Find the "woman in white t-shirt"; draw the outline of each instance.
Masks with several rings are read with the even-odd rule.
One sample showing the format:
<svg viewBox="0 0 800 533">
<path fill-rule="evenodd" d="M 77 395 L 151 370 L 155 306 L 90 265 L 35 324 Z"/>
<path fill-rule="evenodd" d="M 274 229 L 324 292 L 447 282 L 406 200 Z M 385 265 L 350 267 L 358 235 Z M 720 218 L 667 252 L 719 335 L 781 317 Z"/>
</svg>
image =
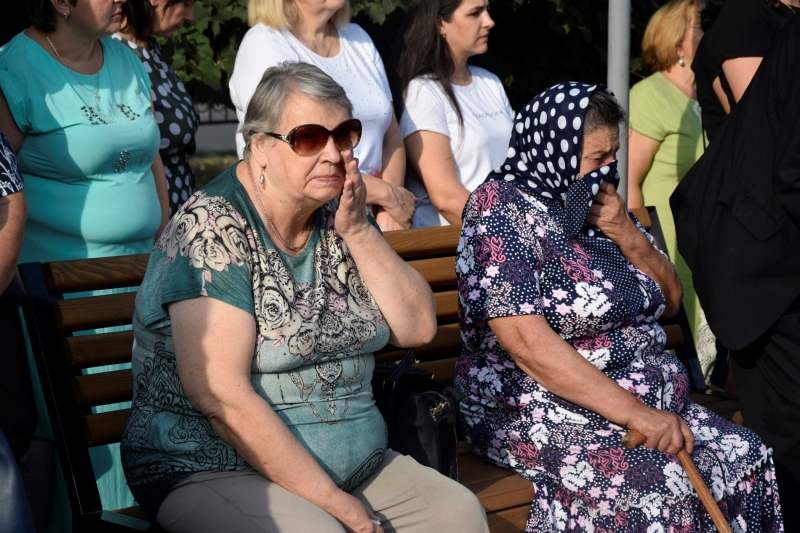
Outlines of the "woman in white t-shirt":
<svg viewBox="0 0 800 533">
<path fill-rule="evenodd" d="M 249 102 L 266 69 L 285 61 L 299 61 L 315 65 L 329 75 L 343 87 L 353 105 L 354 117 L 361 120 L 363 128 L 362 139 L 355 151 L 368 193 L 367 202 L 373 206 L 378 223 L 383 230 L 410 228 L 416 198 L 403 187 L 405 176 L 405 149 L 392 105 L 391 96 L 383 63 L 368 34 L 357 25 L 349 23 L 350 13 L 348 0 L 250 0 L 248 7 L 248 22 L 251 27 L 245 36 L 237 53 L 229 88 L 232 100 L 241 126 Z M 238 156 L 243 156 L 244 143 L 241 132 L 236 133 Z"/>
<path fill-rule="evenodd" d="M 485 53 L 488 47 L 488 34 L 494 23 L 487 11 L 488 0 L 412 0 L 398 62 L 398 70 L 404 105 L 400 123 L 408 160 L 407 186 L 419 199 L 414 217 L 414 228 L 461 223 L 461 214 L 470 192 L 482 183 L 491 170 L 498 166 L 506 159 L 513 122 L 513 113 L 501 82 L 495 75 L 481 68 L 468 65 L 466 60 L 475 55 Z"/>
</svg>

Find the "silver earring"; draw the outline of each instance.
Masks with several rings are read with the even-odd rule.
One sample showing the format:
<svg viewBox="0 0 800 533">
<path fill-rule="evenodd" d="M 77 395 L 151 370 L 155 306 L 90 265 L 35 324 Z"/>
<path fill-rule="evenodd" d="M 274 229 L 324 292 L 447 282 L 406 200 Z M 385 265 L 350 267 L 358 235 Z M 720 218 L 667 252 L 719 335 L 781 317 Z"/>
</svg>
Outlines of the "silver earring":
<svg viewBox="0 0 800 533">
<path fill-rule="evenodd" d="M 67 13 L 63 13 L 63 16 L 65 23 L 68 22 L 69 16 Z"/>
<path fill-rule="evenodd" d="M 683 58 L 681 56 L 678 61 L 678 63 L 681 67 L 685 67 L 685 62 Z"/>
<path fill-rule="evenodd" d="M 262 185 L 263 185 L 265 178 L 264 173 L 264 169 L 262 168 L 259 179 L 259 184 Z"/>
</svg>

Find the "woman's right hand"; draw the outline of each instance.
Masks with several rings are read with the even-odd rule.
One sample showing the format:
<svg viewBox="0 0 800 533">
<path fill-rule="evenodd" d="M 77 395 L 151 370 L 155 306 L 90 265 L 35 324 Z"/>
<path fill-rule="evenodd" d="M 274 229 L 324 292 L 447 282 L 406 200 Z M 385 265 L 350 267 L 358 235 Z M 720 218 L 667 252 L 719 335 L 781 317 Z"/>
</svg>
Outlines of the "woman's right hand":
<svg viewBox="0 0 800 533">
<path fill-rule="evenodd" d="M 680 416 L 669 412 L 649 407 L 639 403 L 637 408 L 625 425 L 630 429 L 634 429 L 646 436 L 647 440 L 644 446 L 653 449 L 672 454 L 677 454 L 682 448 L 686 448 L 687 452 L 691 454 L 693 450 L 694 440 L 694 435 Z"/>
<path fill-rule="evenodd" d="M 375 523 L 381 521 L 363 502 L 351 495 L 343 491 L 339 490 L 336 495 L 327 507 L 327 511 L 333 515 L 344 527 L 348 533 L 384 533 L 383 529 L 380 525 Z"/>
</svg>

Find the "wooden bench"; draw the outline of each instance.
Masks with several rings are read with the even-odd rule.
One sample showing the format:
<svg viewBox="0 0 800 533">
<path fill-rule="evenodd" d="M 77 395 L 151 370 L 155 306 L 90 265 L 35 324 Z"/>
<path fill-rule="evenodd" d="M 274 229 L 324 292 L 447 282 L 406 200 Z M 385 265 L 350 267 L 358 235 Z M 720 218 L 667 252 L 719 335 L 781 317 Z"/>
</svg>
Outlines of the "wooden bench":
<svg viewBox="0 0 800 533">
<path fill-rule="evenodd" d="M 110 258 L 21 265 L 20 272 L 27 290 L 24 313 L 72 507 L 75 531 L 160 531 L 159 527 L 136 507 L 116 511 L 103 510 L 89 455 L 90 447 L 118 442 L 129 414 L 129 408 L 93 415 L 91 407 L 129 401 L 132 396 L 132 375 L 130 369 L 84 375 L 83 369 L 131 361 L 132 331 L 73 336 L 75 332 L 131 324 L 135 297 L 134 292 L 65 299 L 64 294 L 95 290 L 137 287 L 144 276 L 148 254 Z M 458 302 L 455 273 L 455 254 L 460 228 L 449 226 L 387 233 L 386 238 L 398 253 L 425 277 L 435 294 L 439 329 L 433 342 L 416 350 L 420 366 L 430 371 L 439 381 L 452 382 L 455 363 L 462 346 L 458 323 Z M 481 462 L 462 441 L 459 450 L 460 481 L 477 495 L 487 512 L 492 533 L 523 531 L 534 492 L 531 483 L 506 470 Z M 689 366 L 695 353 L 685 316 L 683 322 L 672 320 L 665 324 L 669 348 L 674 348 Z M 375 355 L 379 363 L 399 360 L 405 351 L 389 346 Z M 636 213 L 647 228 L 653 220 L 644 209 Z M 723 413 L 733 416 L 737 409 L 735 403 L 724 404 Z M 716 402 L 715 398 L 694 395 L 708 405 Z"/>
</svg>

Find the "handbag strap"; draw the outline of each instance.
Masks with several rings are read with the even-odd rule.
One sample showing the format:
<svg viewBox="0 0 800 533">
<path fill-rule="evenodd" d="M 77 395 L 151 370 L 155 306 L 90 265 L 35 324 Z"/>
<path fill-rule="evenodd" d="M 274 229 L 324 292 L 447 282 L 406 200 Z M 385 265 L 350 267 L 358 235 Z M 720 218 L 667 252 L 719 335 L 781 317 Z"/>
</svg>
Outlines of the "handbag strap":
<svg viewBox="0 0 800 533">
<path fill-rule="evenodd" d="M 402 378 L 402 377 L 414 361 L 415 349 L 411 347 L 407 352 L 403 358 L 396 366 L 388 376 L 388 381 L 395 382 Z"/>
</svg>

